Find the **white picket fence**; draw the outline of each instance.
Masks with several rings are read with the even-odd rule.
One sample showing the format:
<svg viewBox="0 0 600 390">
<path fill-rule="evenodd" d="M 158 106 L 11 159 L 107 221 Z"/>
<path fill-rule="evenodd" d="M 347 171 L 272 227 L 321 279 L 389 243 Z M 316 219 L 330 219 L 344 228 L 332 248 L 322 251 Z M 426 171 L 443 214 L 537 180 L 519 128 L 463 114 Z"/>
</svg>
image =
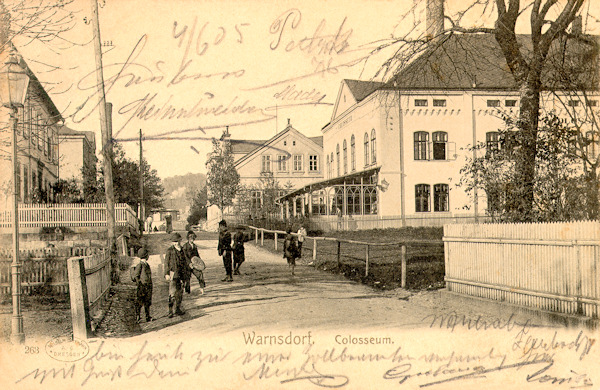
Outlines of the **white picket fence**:
<svg viewBox="0 0 600 390">
<path fill-rule="evenodd" d="M 600 310 L 600 223 L 595 221 L 566 223 L 481 224 L 460 224 L 444 226 L 446 286 L 450 291 L 522 305 L 560 313 L 577 314 L 598 318 Z"/>
<path fill-rule="evenodd" d="M 68 227 L 99 227 L 106 226 L 106 205 L 101 203 L 88 203 L 84 204 L 19 204 L 19 228 L 33 228 L 65 226 Z M 115 221 L 118 226 L 128 226 L 137 230 L 138 226 L 136 214 L 128 204 L 124 203 L 115 204 Z M 6 210 L 0 213 L 0 229 L 6 228 L 10 228 L 12 223 L 12 210 Z"/>
</svg>

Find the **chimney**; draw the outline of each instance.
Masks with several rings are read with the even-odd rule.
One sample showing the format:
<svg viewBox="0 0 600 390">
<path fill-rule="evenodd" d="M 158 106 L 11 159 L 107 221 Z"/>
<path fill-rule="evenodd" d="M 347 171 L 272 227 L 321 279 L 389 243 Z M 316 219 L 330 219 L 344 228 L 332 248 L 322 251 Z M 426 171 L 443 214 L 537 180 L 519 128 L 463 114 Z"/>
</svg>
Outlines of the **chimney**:
<svg viewBox="0 0 600 390">
<path fill-rule="evenodd" d="M 432 39 L 440 35 L 444 32 L 444 0 L 427 0 L 426 7 L 426 36 L 428 40 Z"/>
<path fill-rule="evenodd" d="M 582 17 L 581 15 L 577 15 L 572 22 L 571 27 L 571 33 L 575 35 L 580 34 L 582 34 Z"/>
</svg>

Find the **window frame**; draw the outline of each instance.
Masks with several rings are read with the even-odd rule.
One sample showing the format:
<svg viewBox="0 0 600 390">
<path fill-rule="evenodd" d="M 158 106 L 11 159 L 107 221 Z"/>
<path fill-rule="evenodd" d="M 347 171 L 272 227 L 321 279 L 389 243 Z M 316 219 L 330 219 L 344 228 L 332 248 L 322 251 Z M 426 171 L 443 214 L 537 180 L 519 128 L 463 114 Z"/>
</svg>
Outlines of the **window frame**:
<svg viewBox="0 0 600 390">
<path fill-rule="evenodd" d="M 265 154 L 261 156 L 261 173 L 270 173 L 272 172 L 271 159 L 271 155 L 270 155 Z"/>
<path fill-rule="evenodd" d="M 436 131 L 432 133 L 432 160 L 441 161 L 446 161 L 448 156 L 447 157 L 448 145 L 448 133 L 444 131 Z M 443 158 L 437 158 L 436 153 L 439 152 L 439 145 L 443 145 Z M 435 138 L 440 138 L 441 136 L 441 140 Z"/>
<path fill-rule="evenodd" d="M 369 136 L 367 132 L 365 132 L 364 137 L 364 165 L 365 167 L 369 165 L 370 160 L 369 151 L 370 151 L 369 144 Z"/>
<path fill-rule="evenodd" d="M 415 98 L 414 101 L 414 106 L 417 107 L 428 107 L 428 99 L 419 99 Z"/>
<path fill-rule="evenodd" d="M 429 132 L 423 131 L 417 131 L 413 133 L 413 137 L 414 143 L 413 142 L 414 152 L 414 161 L 424 161 L 428 160 L 429 148 L 428 149 L 429 143 Z M 424 136 L 424 139 L 416 139 L 421 136 Z"/>
<path fill-rule="evenodd" d="M 309 157 L 309 172 L 318 172 L 319 170 L 319 155 L 317 154 L 310 154 Z"/>
<path fill-rule="evenodd" d="M 488 108 L 497 108 L 501 106 L 501 104 L 500 99 L 487 99 L 487 101 L 486 103 Z"/>
<path fill-rule="evenodd" d="M 303 155 L 301 154 L 294 154 L 293 157 L 292 166 L 292 170 L 295 172 L 303 172 L 304 170 L 303 159 Z"/>
<path fill-rule="evenodd" d="M 376 164 L 377 160 L 376 145 L 376 133 L 375 129 L 372 129 L 371 132 L 371 148 L 370 146 L 371 152 L 371 164 Z"/>
<path fill-rule="evenodd" d="M 415 185 L 415 212 L 419 213 L 424 212 L 430 212 L 431 208 L 431 189 L 429 184 L 420 183 L 420 184 Z"/>
<path fill-rule="evenodd" d="M 352 172 L 356 171 L 356 160 L 355 141 L 355 137 L 353 134 L 351 137 L 350 145 L 351 153 L 350 151 L 351 159 L 351 170 Z"/>
<path fill-rule="evenodd" d="M 339 142 L 336 146 L 336 161 L 337 173 L 337 177 L 341 176 L 340 175 L 340 167 L 341 169 L 340 162 L 340 147 Z"/>
<path fill-rule="evenodd" d="M 447 99 L 433 99 L 433 104 L 432 102 L 433 107 L 446 107 L 447 105 Z"/>
<path fill-rule="evenodd" d="M 343 141 L 342 151 L 343 149 L 343 171 L 344 175 L 348 173 L 348 161 L 347 156 L 347 142 L 345 138 Z"/>
<path fill-rule="evenodd" d="M 433 189 L 433 212 L 449 212 L 449 185 L 444 183 L 437 183 L 439 184 L 434 184 Z"/>
</svg>

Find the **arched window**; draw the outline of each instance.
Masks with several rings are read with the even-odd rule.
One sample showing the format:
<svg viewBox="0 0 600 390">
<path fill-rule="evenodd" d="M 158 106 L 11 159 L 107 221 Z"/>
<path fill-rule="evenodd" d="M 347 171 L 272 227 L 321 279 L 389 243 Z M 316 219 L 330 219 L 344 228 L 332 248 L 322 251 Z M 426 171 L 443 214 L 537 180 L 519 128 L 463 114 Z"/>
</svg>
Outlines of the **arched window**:
<svg viewBox="0 0 600 390">
<path fill-rule="evenodd" d="M 345 139 L 343 142 L 343 173 L 346 174 L 347 174 L 348 171 L 347 170 L 348 167 L 347 162 L 347 142 Z"/>
<path fill-rule="evenodd" d="M 330 177 L 332 178 L 334 175 L 334 156 L 333 152 L 331 152 L 330 159 Z"/>
<path fill-rule="evenodd" d="M 415 212 L 430 212 L 430 185 L 426 184 L 419 184 L 415 186 Z"/>
<path fill-rule="evenodd" d="M 371 134 L 371 163 L 374 164 L 376 163 L 376 136 L 375 129 L 372 129 Z"/>
<path fill-rule="evenodd" d="M 329 179 L 330 176 L 329 175 L 330 171 L 329 173 L 330 166 L 329 155 L 327 155 L 326 160 L 326 172 L 328 176 Z"/>
<path fill-rule="evenodd" d="M 441 211 L 439 212 L 449 211 L 449 186 L 446 184 L 434 184 L 434 211 Z"/>
<path fill-rule="evenodd" d="M 351 137 L 351 170 L 354 171 L 356 170 L 356 162 L 355 143 L 355 137 L 353 134 Z"/>
<path fill-rule="evenodd" d="M 414 133 L 414 160 L 428 160 L 428 149 L 429 133 L 423 131 L 419 131 Z"/>
<path fill-rule="evenodd" d="M 340 148 L 339 144 L 337 144 L 336 149 L 336 158 L 337 172 L 337 176 L 340 176 Z"/>
<path fill-rule="evenodd" d="M 433 160 L 446 160 L 446 154 L 448 138 L 448 133 L 441 131 L 437 131 L 432 133 L 433 149 Z"/>
<path fill-rule="evenodd" d="M 364 164 L 365 166 L 369 165 L 370 162 L 369 157 L 369 137 L 367 132 L 365 132 L 364 137 Z"/>
</svg>

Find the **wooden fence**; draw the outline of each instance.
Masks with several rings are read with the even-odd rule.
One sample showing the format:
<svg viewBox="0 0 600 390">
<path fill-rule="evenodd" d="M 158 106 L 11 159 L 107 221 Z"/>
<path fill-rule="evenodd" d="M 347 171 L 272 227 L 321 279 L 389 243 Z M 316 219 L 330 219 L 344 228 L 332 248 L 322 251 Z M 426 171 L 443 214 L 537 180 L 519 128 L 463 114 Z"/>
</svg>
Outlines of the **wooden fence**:
<svg viewBox="0 0 600 390">
<path fill-rule="evenodd" d="M 23 264 L 22 273 L 22 292 L 25 294 L 34 294 L 37 289 L 44 287 L 43 293 L 49 293 L 53 294 L 68 293 L 67 257 L 90 255 L 101 252 L 101 249 L 96 247 L 74 247 L 72 248 L 51 248 L 35 250 L 24 250 L 20 251 L 20 260 Z M 0 295 L 11 295 L 11 273 L 12 251 L 5 249 L 0 249 Z"/>
<path fill-rule="evenodd" d="M 582 315 L 598 318 L 600 303 L 600 223 L 592 221 L 567 223 L 488 224 L 444 225 L 446 285 L 449 291 L 481 297 L 557 312 Z"/>
<path fill-rule="evenodd" d="M 319 247 L 323 247 L 325 243 L 335 243 L 336 250 L 335 255 L 338 269 L 342 266 L 344 258 L 353 262 L 357 261 L 364 264 L 364 275 L 369 277 L 370 269 L 374 264 L 381 265 L 381 258 L 385 259 L 385 263 L 392 266 L 392 273 L 396 263 L 400 263 L 400 284 L 402 288 L 406 288 L 407 280 L 407 251 L 409 247 L 416 246 L 441 247 L 441 242 L 429 240 L 405 240 L 392 242 L 378 243 L 328 237 L 316 237 L 306 236 L 303 245 L 303 250 L 308 250 L 312 251 L 312 258 L 314 262 L 318 259 Z M 285 236 L 287 233 L 283 231 L 265 229 L 252 226 L 246 226 L 253 230 L 255 243 L 264 246 L 265 237 L 265 233 L 274 234 L 274 249 L 278 251 L 278 239 Z M 375 249 L 380 252 L 376 262 L 372 253 Z M 353 246 L 349 251 L 343 251 L 342 246 Z M 386 250 L 394 255 L 385 255 Z M 298 233 L 291 233 L 297 237 Z M 363 247 L 356 250 L 356 246 Z"/>
<path fill-rule="evenodd" d="M 106 226 L 106 205 L 101 203 L 85 204 L 19 204 L 19 228 L 28 228 L 57 227 L 61 226 L 70 227 L 101 227 Z M 115 221 L 118 226 L 126 226 L 138 230 L 138 224 L 136 214 L 128 204 L 123 203 L 115 204 Z M 12 210 L 6 210 L 0 213 L 0 229 L 10 228 L 12 224 Z"/>
<path fill-rule="evenodd" d="M 111 284 L 111 260 L 107 250 L 94 255 L 74 257 L 69 258 L 67 262 L 69 286 L 69 290 L 73 328 L 73 334 L 75 338 L 84 339 L 91 335 L 93 324 L 93 313 L 99 311 L 102 300 L 107 297 Z"/>
</svg>

